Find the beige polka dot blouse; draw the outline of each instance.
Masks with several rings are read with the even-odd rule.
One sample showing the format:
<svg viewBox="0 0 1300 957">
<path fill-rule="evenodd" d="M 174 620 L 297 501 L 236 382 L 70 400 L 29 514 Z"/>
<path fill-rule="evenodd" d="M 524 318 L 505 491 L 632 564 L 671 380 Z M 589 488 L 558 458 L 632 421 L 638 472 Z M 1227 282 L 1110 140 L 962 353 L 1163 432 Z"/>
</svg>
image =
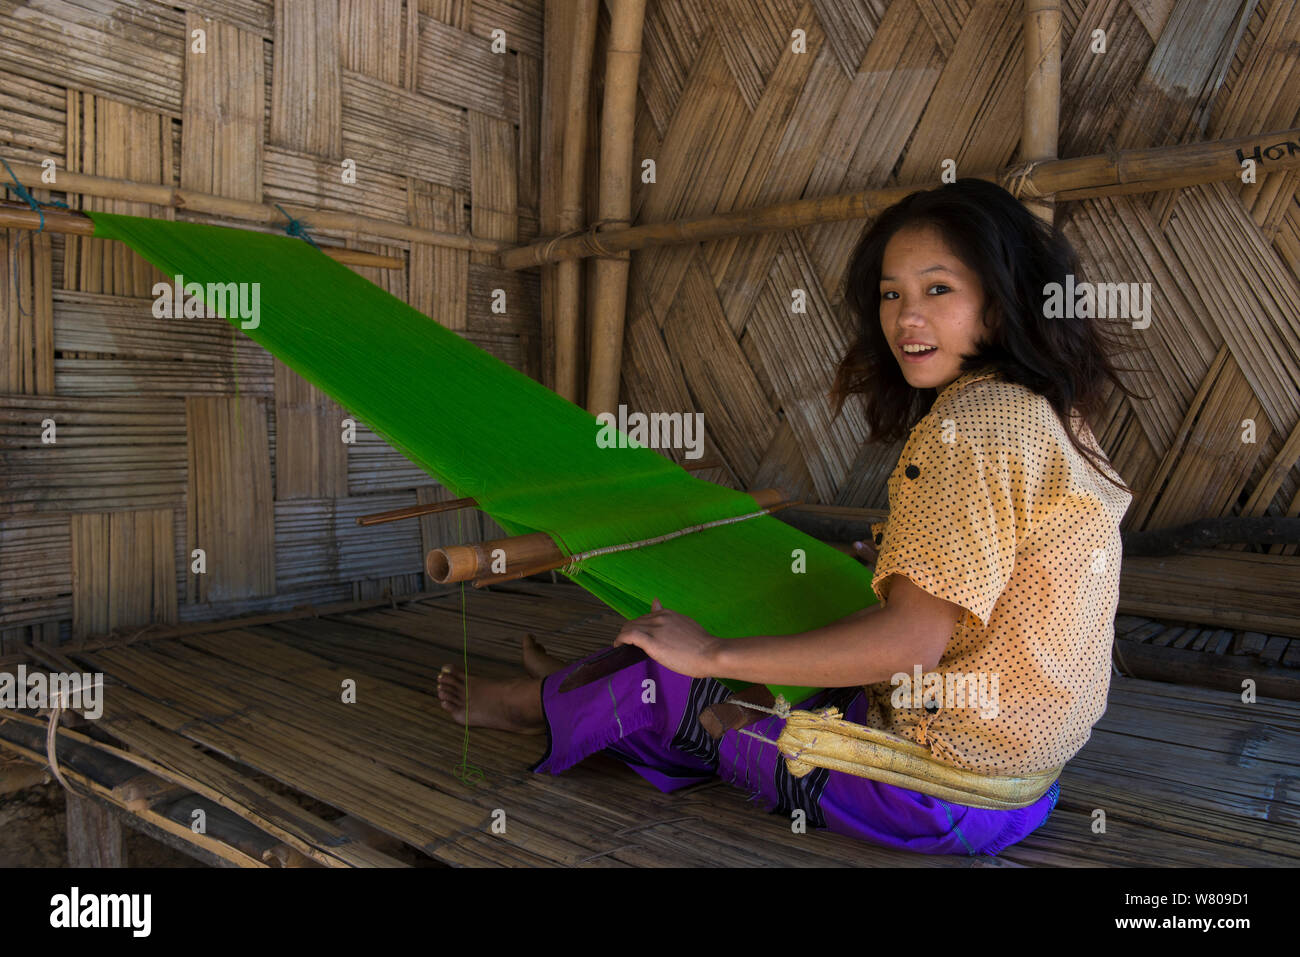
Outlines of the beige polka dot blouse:
<svg viewBox="0 0 1300 957">
<path fill-rule="evenodd" d="M 927 416 L 914 427 L 888 483 L 889 516 L 872 528 L 879 551 L 871 587 L 886 605 L 893 576 L 902 574 L 925 591 L 965 609 L 936 669 L 944 676 L 942 692 L 933 677 L 922 681 L 931 694 L 914 697 L 906 685 L 884 682 L 867 687 L 872 705 L 867 723 L 928 746 L 935 757 L 962 768 L 998 775 L 1022 775 L 1060 767 L 1084 745 L 1106 705 L 1121 559 L 1120 521 L 1133 496 L 1103 479 L 1071 443 L 1048 400 L 988 369 L 963 375 L 942 390 Z M 1085 422 L 1078 432 L 1082 444 L 1102 452 Z"/>
</svg>

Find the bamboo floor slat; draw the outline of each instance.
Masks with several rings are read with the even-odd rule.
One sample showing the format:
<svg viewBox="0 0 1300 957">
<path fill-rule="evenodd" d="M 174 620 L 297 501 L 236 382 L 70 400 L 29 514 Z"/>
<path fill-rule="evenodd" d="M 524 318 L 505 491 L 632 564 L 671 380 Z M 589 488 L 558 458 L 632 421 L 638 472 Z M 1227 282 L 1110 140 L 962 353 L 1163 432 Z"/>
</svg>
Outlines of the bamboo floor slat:
<svg viewBox="0 0 1300 957">
<path fill-rule="evenodd" d="M 112 677 L 102 727 L 140 754 L 195 777 L 219 775 L 218 791 L 248 789 L 233 761 L 349 814 L 451 866 L 1115 866 L 1294 865 L 1300 861 L 1300 800 L 1286 790 L 1300 763 L 1300 703 L 1265 698 L 1243 705 L 1238 694 L 1127 678 L 1113 679 L 1108 709 L 1083 751 L 1066 767 L 1058 809 L 1041 830 L 996 858 L 935 858 L 890 851 L 824 832 L 793 833 L 788 819 L 761 812 L 742 791 L 717 780 L 670 794 L 661 793 L 611 757 L 598 755 L 557 777 L 529 772 L 545 748 L 545 738 L 471 728 L 467 759 L 484 777 L 470 785 L 457 777 L 465 731 L 441 710 L 433 688 L 442 662 L 460 662 L 467 647 L 471 675 L 519 674 L 520 636 L 531 631 L 552 653 L 571 658 L 610 644 L 621 618 L 571 583 L 518 582 L 509 589 L 468 593 L 465 621 L 455 592 L 401 604 L 201 633 L 76 655 Z M 1169 628 L 1125 617 L 1118 632 L 1162 634 Z M 320 833 L 316 853 L 341 861 L 334 838 Z M 344 678 L 356 681 L 356 704 L 342 704 L 340 694 Z M 506 834 L 491 833 L 492 812 L 505 810 Z M 1092 831 L 1095 810 L 1105 811 L 1106 833 Z M 1191 627 L 1191 638 L 1220 636 L 1221 630 Z"/>
</svg>

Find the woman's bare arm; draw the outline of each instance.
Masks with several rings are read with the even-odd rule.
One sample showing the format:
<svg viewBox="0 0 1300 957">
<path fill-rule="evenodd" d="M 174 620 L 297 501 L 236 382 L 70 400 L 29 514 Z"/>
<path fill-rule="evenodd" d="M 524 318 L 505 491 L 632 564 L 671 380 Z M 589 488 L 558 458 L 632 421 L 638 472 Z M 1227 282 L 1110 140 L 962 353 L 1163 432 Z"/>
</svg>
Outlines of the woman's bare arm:
<svg viewBox="0 0 1300 957">
<path fill-rule="evenodd" d="M 930 595 L 900 574 L 892 582 L 888 603 L 869 606 L 821 628 L 793 635 L 763 636 L 719 641 L 714 651 L 716 676 L 757 683 L 834 687 L 864 685 L 888 680 L 899 671 L 910 675 L 917 664 L 926 672 L 935 669 L 963 611 L 962 607 Z"/>
</svg>

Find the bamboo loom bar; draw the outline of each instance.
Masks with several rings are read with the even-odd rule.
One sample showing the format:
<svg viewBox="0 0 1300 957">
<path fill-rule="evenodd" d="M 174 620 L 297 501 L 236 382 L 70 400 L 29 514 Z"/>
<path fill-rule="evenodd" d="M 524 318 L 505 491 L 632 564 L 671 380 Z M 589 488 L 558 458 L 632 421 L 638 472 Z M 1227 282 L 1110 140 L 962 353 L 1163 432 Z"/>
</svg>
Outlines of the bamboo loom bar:
<svg viewBox="0 0 1300 957">
<path fill-rule="evenodd" d="M 382 512 L 364 515 L 356 517 L 356 525 L 367 526 L 380 524 L 465 508 L 478 508 L 478 502 L 470 496 L 446 501 L 406 507 Z M 712 466 L 702 465 L 698 462 L 689 462 L 681 466 L 687 471 L 695 471 Z"/>
<path fill-rule="evenodd" d="M 1062 34 L 1060 0 L 1024 0 L 1024 50 L 1026 73 L 1024 116 L 1021 141 L 1021 159 L 1025 162 L 1039 162 L 1057 159 L 1059 131 L 1061 42 Z M 1022 197 L 1028 209 L 1050 226 L 1054 220 L 1054 200 L 1050 197 Z"/>
<path fill-rule="evenodd" d="M 56 184 L 42 184 L 42 167 L 11 160 L 9 165 L 20 180 L 60 192 L 132 201 L 268 225 L 285 225 L 285 217 L 275 205 L 229 198 L 166 185 L 142 183 L 59 170 Z M 455 234 L 422 229 L 411 225 L 336 211 L 305 208 L 281 203 L 283 209 L 309 229 L 345 232 L 485 253 L 495 253 L 503 248 L 503 243 L 466 234 Z"/>
<path fill-rule="evenodd" d="M 602 118 L 598 222 L 631 225 L 631 184 L 637 88 L 646 0 L 623 0 L 612 5 Z M 594 262 L 594 290 L 590 311 L 590 347 L 587 409 L 594 414 L 614 411 L 618 401 L 630 258 L 630 253 L 624 250 L 617 258 L 599 257 Z"/>
<path fill-rule="evenodd" d="M 433 549 L 426 554 L 425 573 L 437 584 L 447 584 L 475 579 L 475 585 L 499 583 L 562 567 L 572 559 L 565 555 L 547 533 L 535 533 L 464 545 L 456 545 Z M 781 489 L 762 489 L 748 493 L 761 509 L 773 509 L 787 505 Z M 491 569 L 493 562 L 492 555 L 495 550 L 502 550 L 507 573 L 493 575 Z"/>
<path fill-rule="evenodd" d="M 976 173 L 975 177 L 1006 184 L 1020 196 L 1053 196 L 1058 201 L 1154 191 L 1232 179 L 1243 169 L 1236 153 L 1250 158 L 1258 147 L 1266 160 L 1261 172 L 1300 168 L 1300 127 L 1221 140 L 1040 162 L 1024 172 L 1025 164 L 993 173 Z M 600 232 L 600 243 L 609 252 L 696 242 L 796 228 L 811 225 L 871 217 L 911 193 L 932 187 L 933 182 L 805 199 L 713 215 Z M 552 237 L 499 253 L 502 268 L 517 270 L 598 253 L 586 234 L 564 238 Z"/>
<path fill-rule="evenodd" d="M 94 232 L 93 221 L 84 214 L 56 209 L 44 209 L 39 213 L 25 206 L 6 205 L 0 205 L 0 228 L 15 228 L 35 231 L 42 228 L 42 214 L 44 231 L 69 235 L 92 236 Z M 406 264 L 404 258 L 386 256 L 362 251 L 329 246 L 318 246 L 323 253 L 341 264 L 375 267 L 389 269 L 403 269 Z"/>
<path fill-rule="evenodd" d="M 465 508 L 477 507 L 477 501 L 470 496 L 446 501 L 406 507 L 382 512 L 364 515 L 356 517 L 356 524 L 360 526 L 369 526 Z"/>
<path fill-rule="evenodd" d="M 574 7 L 573 45 L 569 64 L 562 151 L 559 205 L 559 227 L 562 233 L 579 228 L 583 225 L 583 176 L 585 168 L 589 91 L 597 18 L 597 0 L 580 0 Z M 557 265 L 554 284 L 555 392 L 576 404 L 581 404 L 579 390 L 581 359 L 580 289 L 583 272 L 581 263 L 575 259 L 563 259 Z"/>
</svg>

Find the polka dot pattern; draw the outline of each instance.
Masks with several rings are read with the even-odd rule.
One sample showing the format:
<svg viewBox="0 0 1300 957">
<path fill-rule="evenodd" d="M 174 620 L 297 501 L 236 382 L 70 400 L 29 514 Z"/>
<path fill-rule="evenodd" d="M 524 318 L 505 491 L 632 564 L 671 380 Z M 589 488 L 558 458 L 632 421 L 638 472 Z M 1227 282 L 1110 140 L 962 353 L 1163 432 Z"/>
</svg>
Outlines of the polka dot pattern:
<svg viewBox="0 0 1300 957">
<path fill-rule="evenodd" d="M 1047 399 L 990 369 L 963 375 L 941 391 L 930 411 L 913 429 L 888 483 L 889 516 L 871 529 L 880 547 L 871 588 L 886 603 L 894 575 L 903 575 L 925 591 L 965 609 L 937 667 L 941 675 L 982 674 L 997 708 L 957 707 L 947 699 L 937 709 L 892 706 L 890 681 L 870 686 L 871 710 L 866 723 L 927 745 L 935 757 L 962 768 L 998 775 L 1024 775 L 1061 766 L 1084 745 L 1106 706 L 1121 560 L 1120 522 L 1133 496 L 1106 481 L 1072 444 Z M 1104 455 L 1085 422 L 1078 433 L 1082 444 Z"/>
</svg>

